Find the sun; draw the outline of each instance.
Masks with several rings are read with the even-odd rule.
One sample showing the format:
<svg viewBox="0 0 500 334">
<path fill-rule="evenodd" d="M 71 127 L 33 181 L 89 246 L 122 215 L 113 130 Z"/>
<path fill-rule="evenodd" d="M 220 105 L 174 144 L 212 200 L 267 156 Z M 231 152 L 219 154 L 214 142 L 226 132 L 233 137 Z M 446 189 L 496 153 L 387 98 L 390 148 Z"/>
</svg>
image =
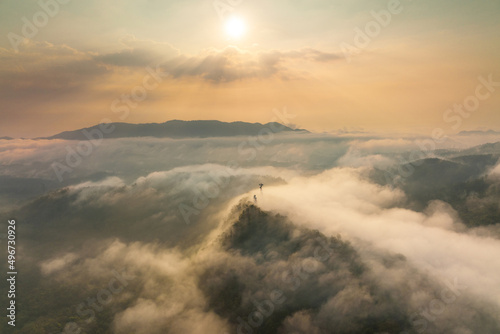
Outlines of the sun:
<svg viewBox="0 0 500 334">
<path fill-rule="evenodd" d="M 231 38 L 235 39 L 239 39 L 245 35 L 247 29 L 246 26 L 245 22 L 242 18 L 235 16 L 233 16 L 228 19 L 227 20 L 225 24 L 225 30 L 227 35 Z"/>
</svg>

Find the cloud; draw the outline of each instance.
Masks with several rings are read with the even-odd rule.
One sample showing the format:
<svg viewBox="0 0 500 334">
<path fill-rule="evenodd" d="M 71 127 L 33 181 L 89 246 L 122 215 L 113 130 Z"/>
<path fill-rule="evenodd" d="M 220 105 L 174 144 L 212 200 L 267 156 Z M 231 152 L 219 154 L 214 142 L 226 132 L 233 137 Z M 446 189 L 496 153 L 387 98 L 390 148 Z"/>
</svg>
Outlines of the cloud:
<svg viewBox="0 0 500 334">
<path fill-rule="evenodd" d="M 10 99 L 14 97 L 21 98 L 34 97 L 41 98 L 48 95 L 65 94 L 92 86 L 98 78 L 106 77 L 110 73 L 109 69 L 94 61 L 89 53 L 83 52 L 64 45 L 56 45 L 46 42 L 38 42 L 30 40 L 26 40 L 18 52 L 12 50 L 0 49 L 0 56 L 2 60 L 0 67 L 0 89 L 2 96 Z"/>
<path fill-rule="evenodd" d="M 250 168 L 262 166 L 278 168 L 296 166 L 306 170 L 328 168 L 334 166 L 338 158 L 345 154 L 348 144 L 347 140 L 330 137 L 310 135 L 281 135 L 275 134 L 273 140 L 256 148 L 247 143 L 248 138 L 227 138 L 185 139 L 179 140 L 147 138 L 112 139 L 106 140 L 87 157 L 83 158 L 81 164 L 72 169 L 71 173 L 64 174 L 64 179 L 73 184 L 89 178 L 98 173 L 120 177 L 130 181 L 154 172 L 160 172 L 178 167 L 209 163 L 226 166 L 229 161 L 234 161 L 241 167 Z M 78 141 L 50 140 L 11 140 L 0 142 L 0 158 L 2 162 L 2 174 L 18 177 L 39 177 L 59 182 L 51 165 L 55 162 L 67 164 L 68 151 L 77 149 Z M 169 159 L 165 161 L 164 154 L 169 154 Z"/>
<path fill-rule="evenodd" d="M 101 62 L 108 65 L 123 67 L 142 67 L 155 66 L 169 59 L 177 57 L 180 55 L 180 51 L 171 46 L 170 44 L 144 40 L 140 40 L 132 35 L 128 35 L 120 40 L 120 43 L 124 48 L 118 51 L 110 53 L 96 55 L 94 58 L 97 62 Z"/>
<path fill-rule="evenodd" d="M 19 52 L 0 48 L 0 95 L 3 103 L 2 114 L 4 118 L 2 134 L 14 137 L 51 135 L 46 131 L 62 131 L 96 123 L 105 117 L 116 121 L 120 115 L 113 113 L 112 103 L 131 95 L 133 89 L 140 89 L 149 79 L 149 87 L 156 87 L 146 90 L 147 98 L 125 105 L 140 112 L 130 114 L 128 122 L 138 122 L 145 119 L 161 121 L 165 114 L 165 103 L 178 113 L 176 117 L 184 117 L 187 110 L 199 112 L 207 106 L 203 101 L 213 99 L 214 94 L 223 94 L 220 84 L 226 84 L 225 88 L 240 89 L 236 83 L 255 88 L 258 84 L 262 88 L 278 81 L 301 80 L 307 77 L 312 78 L 314 66 L 309 65 L 335 58 L 333 54 L 307 49 L 293 51 L 268 51 L 242 50 L 235 47 L 204 50 L 194 55 L 183 53 L 166 43 L 139 40 L 128 36 L 115 49 L 105 52 L 78 50 L 68 46 L 28 40 L 19 48 Z M 205 85 L 207 90 L 202 93 L 198 102 L 203 108 L 185 104 L 193 89 L 200 85 Z M 224 99 L 226 106 L 218 111 L 228 116 L 232 99 Z M 153 74 L 161 86 L 150 80 Z M 28 118 L 33 122 L 23 122 Z"/>
<path fill-rule="evenodd" d="M 331 327 L 340 333 L 424 331 L 428 333 L 497 333 L 500 329 L 498 280 L 500 263 L 490 255 L 500 252 L 498 225 L 471 229 L 462 224 L 460 212 L 445 200 L 432 200 L 419 211 L 409 203 L 413 194 L 396 187 L 371 182 L 367 172 L 378 163 L 365 159 L 361 167 L 346 159 L 357 149 L 361 158 L 377 156 L 389 159 L 407 149 L 406 143 L 342 138 L 315 135 L 280 137 L 258 150 L 254 160 L 247 161 L 248 155 L 237 153 L 241 138 L 225 138 L 177 140 L 151 138 L 107 140 L 77 170 L 71 185 L 50 191 L 8 214 L 22 222 L 19 233 L 23 235 L 23 270 L 31 286 L 22 285 L 28 315 L 42 306 L 38 297 L 41 290 L 51 297 L 43 300 L 47 313 L 45 320 L 55 331 L 68 322 L 75 322 L 86 332 L 107 331 L 117 333 L 156 333 L 249 332 L 267 332 L 328 333 Z M 66 141 L 14 141 L 3 142 L 0 148 L 4 173 L 20 175 L 41 169 L 54 159 L 64 159 Z M 492 158 L 460 156 L 458 151 L 443 152 L 461 162 L 447 163 L 445 167 L 468 171 L 468 176 L 486 181 L 486 190 L 478 195 L 479 202 L 469 195 L 469 201 L 479 208 L 484 201 L 494 201 L 496 194 L 481 168 L 470 170 L 464 167 L 479 161 L 498 161 Z M 116 272 L 132 278 L 124 289 L 113 295 L 109 302 L 90 307 L 87 301 L 102 297 L 116 278 Z M 183 203 L 199 210 L 189 225 L 182 220 L 177 207 Z M 220 185 L 205 207 L 197 207 L 193 200 L 208 190 L 216 188 L 217 179 Z M 39 326 L 41 317 L 26 319 L 26 326 Z M 240 168 L 229 169 L 223 161 L 236 160 Z M 423 181 L 429 182 L 435 175 L 425 171 Z M 246 202 L 255 194 L 259 197 L 256 204 Z M 261 193 L 257 186 L 261 181 L 265 184 Z"/>
<path fill-rule="evenodd" d="M 132 328 L 141 333 L 159 333 L 167 328 L 177 334 L 186 330 L 197 333 L 205 326 L 215 331 L 244 332 L 249 329 L 267 332 L 291 331 L 323 333 L 325 328 L 335 328 L 338 333 L 353 333 L 376 329 L 397 332 L 424 329 L 430 333 L 485 330 L 493 333 L 498 327 L 496 313 L 477 305 L 478 301 L 468 288 L 458 284 L 458 290 L 416 267 L 414 262 L 399 254 L 389 253 L 364 243 L 361 253 L 355 249 L 362 245 L 357 242 L 351 244 L 338 237 L 329 238 L 318 232 L 297 225 L 284 216 L 262 211 L 244 202 L 237 205 L 218 233 L 209 238 L 190 259 L 160 248 L 137 244 L 112 243 L 102 255 L 86 263 L 91 272 L 97 272 L 97 267 L 108 268 L 112 264 L 126 267 L 141 278 L 139 298 L 115 316 L 114 327 L 117 333 L 123 333 Z M 419 310 L 428 308 L 430 304 L 432 321 L 426 319 Z M 436 298 L 444 298 L 440 305 L 447 311 L 435 311 Z M 166 264 L 173 270 L 165 271 L 158 268 Z M 476 321 L 479 316 L 487 321 Z M 272 299 L 273 293 L 281 298 Z"/>
<path fill-rule="evenodd" d="M 62 94 L 92 86 L 103 80 L 111 80 L 112 75 L 127 75 L 119 72 L 126 67 L 131 71 L 161 64 L 164 71 L 174 78 L 188 77 L 202 79 L 212 83 L 218 83 L 249 79 L 263 79 L 273 77 L 285 79 L 295 76 L 298 68 L 289 61 L 304 62 L 323 62 L 339 59 L 336 54 L 306 48 L 301 50 L 256 52 L 243 50 L 233 46 L 222 49 L 208 49 L 195 56 L 183 54 L 169 44 L 136 39 L 133 35 L 120 39 L 121 49 L 108 53 L 98 53 L 80 51 L 65 45 L 56 45 L 46 42 L 38 42 L 26 39 L 17 53 L 13 50 L 0 49 L 2 60 L 0 67 L 0 87 L 7 98 L 15 93 L 20 97 L 51 94 Z"/>
<path fill-rule="evenodd" d="M 500 179 L 500 164 L 498 164 L 490 171 L 488 175 L 491 179 L 496 180 Z"/>
<path fill-rule="evenodd" d="M 348 152 L 337 161 L 340 166 L 361 167 L 365 166 L 368 167 L 373 167 L 377 168 L 386 169 L 394 165 L 395 161 L 388 157 L 384 156 L 380 154 L 374 154 L 362 155 L 360 151 L 354 145 L 350 147 Z"/>
<path fill-rule="evenodd" d="M 392 190 L 367 183 L 354 174 L 341 170 L 333 170 L 311 178 L 293 180 L 288 185 L 268 188 L 265 201 L 261 204 L 265 209 L 273 210 L 294 216 L 306 226 L 317 228 L 327 235 L 341 233 L 351 240 L 367 241 L 377 249 L 383 249 L 402 254 L 418 267 L 430 272 L 437 277 L 448 278 L 458 278 L 461 283 L 467 286 L 469 291 L 492 303 L 497 303 L 500 293 L 494 282 L 500 278 L 500 271 L 496 270 L 497 265 L 493 264 L 489 254 L 500 251 L 500 243 L 496 240 L 480 238 L 459 232 L 461 228 L 456 229 L 454 224 L 459 224 L 456 213 L 448 207 L 441 204 L 435 204 L 425 213 L 400 208 L 401 198 L 397 189 Z"/>
<path fill-rule="evenodd" d="M 72 253 L 68 253 L 61 257 L 49 260 L 41 263 L 40 265 L 42 274 L 45 275 L 49 275 L 53 273 L 61 270 L 75 261 L 78 257 L 77 255 Z"/>
<path fill-rule="evenodd" d="M 200 77 L 210 82 L 217 83 L 229 82 L 248 79 L 264 79 L 274 77 L 281 79 L 289 79 L 297 77 L 296 71 L 290 62 L 292 60 L 299 62 L 309 61 L 320 62 L 335 60 L 340 58 L 335 54 L 327 53 L 312 49 L 305 49 L 293 51 L 277 51 L 251 52 L 243 50 L 233 46 L 229 46 L 221 50 L 213 49 L 206 50 L 199 55 L 190 57 L 186 56 L 181 56 L 165 62 L 162 66 L 164 70 L 175 78 L 188 77 Z"/>
</svg>

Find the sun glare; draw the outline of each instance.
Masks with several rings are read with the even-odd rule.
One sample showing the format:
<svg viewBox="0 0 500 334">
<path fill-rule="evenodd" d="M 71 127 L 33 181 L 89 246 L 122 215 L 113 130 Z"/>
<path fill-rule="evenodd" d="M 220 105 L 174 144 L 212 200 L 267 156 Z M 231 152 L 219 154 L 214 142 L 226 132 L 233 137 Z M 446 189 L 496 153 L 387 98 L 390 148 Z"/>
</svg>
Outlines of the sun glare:
<svg viewBox="0 0 500 334">
<path fill-rule="evenodd" d="M 242 38 L 246 31 L 246 25 L 243 19 L 233 16 L 226 21 L 225 28 L 226 33 L 230 38 L 237 39 Z"/>
</svg>

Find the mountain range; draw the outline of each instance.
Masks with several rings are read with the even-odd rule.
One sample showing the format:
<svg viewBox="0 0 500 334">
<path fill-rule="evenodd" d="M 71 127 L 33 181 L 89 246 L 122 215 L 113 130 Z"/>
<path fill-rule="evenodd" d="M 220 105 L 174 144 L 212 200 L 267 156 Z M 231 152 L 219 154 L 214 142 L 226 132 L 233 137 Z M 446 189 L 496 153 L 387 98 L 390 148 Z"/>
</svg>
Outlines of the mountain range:
<svg viewBox="0 0 500 334">
<path fill-rule="evenodd" d="M 173 120 L 163 123 L 136 124 L 124 123 L 114 123 L 106 124 L 106 127 L 113 130 L 103 136 L 108 138 L 146 137 L 169 138 L 200 138 L 219 137 L 242 136 L 256 136 L 260 134 L 272 133 L 289 132 L 309 132 L 303 129 L 294 129 L 276 122 L 272 122 L 264 124 L 259 123 L 233 122 L 229 123 L 213 120 L 202 120 L 192 121 Z M 49 137 L 37 138 L 39 139 L 89 140 L 89 138 L 84 134 L 90 132 L 101 131 L 102 124 L 73 131 L 66 131 Z"/>
</svg>

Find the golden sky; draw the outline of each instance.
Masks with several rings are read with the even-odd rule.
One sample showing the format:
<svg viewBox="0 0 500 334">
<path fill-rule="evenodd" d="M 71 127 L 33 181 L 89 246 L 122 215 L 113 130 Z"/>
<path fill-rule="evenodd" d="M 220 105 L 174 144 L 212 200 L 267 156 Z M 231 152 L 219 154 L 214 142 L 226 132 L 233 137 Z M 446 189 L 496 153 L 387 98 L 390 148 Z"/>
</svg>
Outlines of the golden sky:
<svg viewBox="0 0 500 334">
<path fill-rule="evenodd" d="M 236 0 L 171 1 L 145 0 L 70 1 L 66 0 L 16 1 L 7 0 L 0 3 L 0 114 L 0 136 L 26 137 L 44 136 L 93 125 L 104 119 L 134 123 L 161 122 L 173 119 L 214 119 L 229 121 L 270 122 L 273 117 L 272 109 L 285 107 L 296 116 L 292 121 L 300 127 L 315 131 L 333 131 L 341 128 L 370 131 L 429 132 L 438 127 L 450 132 L 474 129 L 500 129 L 500 1 L 461 1 L 361 0 L 290 0 L 286 1 Z M 470 104 L 461 111 L 453 106 Z"/>
</svg>

